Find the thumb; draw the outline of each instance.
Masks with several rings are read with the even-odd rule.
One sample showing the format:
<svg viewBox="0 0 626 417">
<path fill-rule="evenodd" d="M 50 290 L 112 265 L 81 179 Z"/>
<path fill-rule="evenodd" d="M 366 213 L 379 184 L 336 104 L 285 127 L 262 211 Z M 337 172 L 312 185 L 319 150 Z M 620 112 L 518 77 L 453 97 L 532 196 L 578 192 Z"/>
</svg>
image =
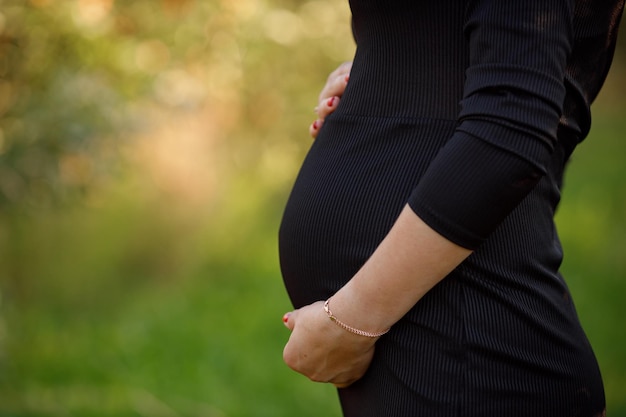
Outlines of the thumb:
<svg viewBox="0 0 626 417">
<path fill-rule="evenodd" d="M 296 317 L 296 311 L 292 311 L 284 314 L 283 319 L 282 319 L 284 324 L 289 330 L 293 330 L 295 326 Z"/>
</svg>

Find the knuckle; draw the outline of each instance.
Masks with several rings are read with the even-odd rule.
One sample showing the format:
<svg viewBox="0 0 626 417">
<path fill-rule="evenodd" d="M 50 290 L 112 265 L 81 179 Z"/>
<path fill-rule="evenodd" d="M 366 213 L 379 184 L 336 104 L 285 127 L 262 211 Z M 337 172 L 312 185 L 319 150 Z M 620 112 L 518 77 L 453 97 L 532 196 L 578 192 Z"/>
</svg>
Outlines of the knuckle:
<svg viewBox="0 0 626 417">
<path fill-rule="evenodd" d="M 326 378 L 322 375 L 317 373 L 313 374 L 308 376 L 308 377 L 311 381 L 319 383 L 323 383 L 328 382 L 328 378 Z"/>
</svg>

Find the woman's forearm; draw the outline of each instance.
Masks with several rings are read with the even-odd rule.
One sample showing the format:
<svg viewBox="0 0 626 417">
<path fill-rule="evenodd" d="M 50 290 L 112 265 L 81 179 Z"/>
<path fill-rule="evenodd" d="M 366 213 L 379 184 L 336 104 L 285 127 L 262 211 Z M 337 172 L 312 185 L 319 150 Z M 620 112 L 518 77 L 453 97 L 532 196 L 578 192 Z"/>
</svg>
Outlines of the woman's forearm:
<svg viewBox="0 0 626 417">
<path fill-rule="evenodd" d="M 440 235 L 420 219 L 410 208 L 406 206 L 387 236 L 357 274 L 340 290 L 332 298 L 332 311 L 337 318 L 357 328 L 372 332 L 381 331 L 391 326 L 409 311 L 424 295 L 473 252 L 458 245 Z"/>
</svg>

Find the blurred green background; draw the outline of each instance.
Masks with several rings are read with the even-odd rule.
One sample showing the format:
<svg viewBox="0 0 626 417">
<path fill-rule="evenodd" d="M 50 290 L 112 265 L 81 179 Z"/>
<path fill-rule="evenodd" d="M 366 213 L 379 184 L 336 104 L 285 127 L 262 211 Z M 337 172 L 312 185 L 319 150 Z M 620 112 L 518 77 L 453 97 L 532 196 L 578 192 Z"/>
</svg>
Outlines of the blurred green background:
<svg viewBox="0 0 626 417">
<path fill-rule="evenodd" d="M 186 416 L 213 417 L 340 416 L 336 395 L 332 387 L 311 383 L 282 364 L 282 348 L 288 336 L 280 317 L 291 308 L 280 279 L 276 238 L 281 212 L 296 171 L 310 143 L 307 130 L 318 93 L 329 71 L 353 54 L 347 2 L 334 0 L 132 0 L 0 0 L 0 416 Z M 626 55 L 619 50 L 613 71 L 594 109 L 594 129 L 571 162 L 558 219 L 566 254 L 564 268 L 583 323 L 596 350 L 605 379 L 609 416 L 626 416 L 626 185 L 626 139 L 626 83 L 622 79 Z"/>
</svg>

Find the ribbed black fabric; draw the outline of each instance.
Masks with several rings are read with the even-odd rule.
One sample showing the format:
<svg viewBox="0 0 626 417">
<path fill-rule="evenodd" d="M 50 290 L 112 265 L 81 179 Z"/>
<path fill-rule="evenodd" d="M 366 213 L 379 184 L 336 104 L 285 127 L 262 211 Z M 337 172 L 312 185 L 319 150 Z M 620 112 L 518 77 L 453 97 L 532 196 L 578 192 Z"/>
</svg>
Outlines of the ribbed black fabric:
<svg viewBox="0 0 626 417">
<path fill-rule="evenodd" d="M 288 292 L 296 308 L 329 297 L 346 283 L 370 256 L 407 203 L 434 229 L 463 246 L 477 249 L 472 256 L 425 296 L 377 345 L 376 356 L 365 378 L 339 393 L 346 417 L 478 416 L 599 417 L 604 409 L 603 386 L 594 356 L 579 323 L 566 286 L 558 271 L 562 256 L 553 220 L 566 159 L 589 129 L 589 104 L 596 95 L 610 66 L 623 0 L 437 0 L 352 0 L 353 28 L 358 45 L 348 86 L 336 112 L 329 116 L 306 157 L 286 207 L 280 231 L 281 268 Z"/>
</svg>

